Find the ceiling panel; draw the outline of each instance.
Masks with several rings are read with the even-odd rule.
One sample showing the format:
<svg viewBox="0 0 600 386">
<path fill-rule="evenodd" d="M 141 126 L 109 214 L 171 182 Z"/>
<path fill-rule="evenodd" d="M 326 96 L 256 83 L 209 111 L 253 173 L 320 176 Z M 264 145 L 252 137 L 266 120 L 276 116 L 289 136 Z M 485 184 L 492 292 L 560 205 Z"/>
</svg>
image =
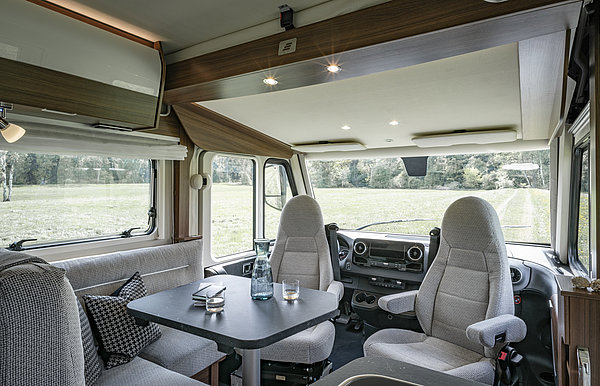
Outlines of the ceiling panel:
<svg viewBox="0 0 600 386">
<path fill-rule="evenodd" d="M 510 127 L 516 129 L 521 138 L 521 106 L 519 86 L 519 70 L 518 49 L 516 43 L 423 64 L 365 76 L 323 84 L 276 92 L 200 103 L 201 105 L 290 144 L 299 144 L 320 141 L 338 141 L 353 140 L 361 142 L 369 148 L 412 146 L 411 138 L 418 134 L 467 129 Z M 349 125 L 351 130 L 341 130 L 342 125 Z M 388 123 L 393 120 L 399 121 L 396 127 Z"/>
<path fill-rule="evenodd" d="M 278 6 L 287 2 L 296 12 L 327 2 L 329 0 L 263 0 L 257 1 L 213 0 L 129 0 L 125 1 L 105 0 L 51 0 L 56 4 L 122 29 L 152 41 L 163 41 L 164 52 L 169 53 L 231 33 L 279 18 Z M 273 33 L 281 32 L 282 29 L 273 31 Z"/>
</svg>

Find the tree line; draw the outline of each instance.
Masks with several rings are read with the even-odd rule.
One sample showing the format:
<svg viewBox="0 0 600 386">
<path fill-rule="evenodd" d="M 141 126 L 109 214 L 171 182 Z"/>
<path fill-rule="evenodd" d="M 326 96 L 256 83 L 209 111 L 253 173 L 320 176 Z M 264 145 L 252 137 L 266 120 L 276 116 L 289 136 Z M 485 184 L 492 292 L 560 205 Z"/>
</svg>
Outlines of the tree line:
<svg viewBox="0 0 600 386">
<path fill-rule="evenodd" d="M 150 183 L 150 161 L 139 159 L 124 159 L 112 157 L 86 156 L 74 156 L 54 155 L 0 151 L 0 181 L 3 191 L 3 201 L 10 201 L 13 186 L 28 185 L 103 184 L 132 183 Z"/>
<path fill-rule="evenodd" d="M 408 176 L 401 158 L 337 160 L 331 161 L 311 160 L 308 165 L 311 182 L 315 188 L 359 188 L 364 187 L 386 189 L 459 189 L 486 190 L 506 188 L 524 188 L 528 187 L 544 189 L 549 189 L 550 159 L 549 151 L 525 151 L 527 152 L 473 154 L 467 155 L 429 156 L 427 162 L 427 174 L 423 177 L 414 177 Z"/>
</svg>

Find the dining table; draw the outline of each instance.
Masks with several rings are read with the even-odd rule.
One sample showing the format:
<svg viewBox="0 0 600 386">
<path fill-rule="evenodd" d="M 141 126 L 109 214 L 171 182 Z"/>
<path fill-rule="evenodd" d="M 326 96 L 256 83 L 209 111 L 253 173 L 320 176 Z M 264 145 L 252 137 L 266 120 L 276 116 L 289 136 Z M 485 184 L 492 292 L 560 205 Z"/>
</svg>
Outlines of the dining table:
<svg viewBox="0 0 600 386">
<path fill-rule="evenodd" d="M 232 275 L 216 275 L 189 284 L 155 293 L 132 301 L 127 306 L 129 314 L 137 318 L 153 322 L 203 337 L 217 342 L 220 347 L 224 346 L 240 349 L 242 356 L 242 382 L 244 386 L 260 386 L 260 349 L 334 317 L 338 315 L 338 299 L 333 293 L 305 288 L 300 288 L 300 296 L 296 301 L 283 300 L 281 284 L 273 283 L 274 296 L 267 300 L 253 300 L 250 295 L 251 279 Z M 203 307 L 195 306 L 191 295 L 208 284 L 221 285 L 225 287 L 225 304 L 221 313 L 210 313 Z"/>
</svg>

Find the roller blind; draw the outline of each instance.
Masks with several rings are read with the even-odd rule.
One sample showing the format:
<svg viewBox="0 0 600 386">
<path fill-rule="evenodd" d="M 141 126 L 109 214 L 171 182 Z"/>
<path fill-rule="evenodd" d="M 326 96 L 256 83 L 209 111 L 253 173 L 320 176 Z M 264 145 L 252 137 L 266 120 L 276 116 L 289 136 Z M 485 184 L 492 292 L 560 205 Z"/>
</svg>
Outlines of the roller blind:
<svg viewBox="0 0 600 386">
<path fill-rule="evenodd" d="M 74 127 L 36 122 L 26 122 L 10 120 L 26 129 L 26 133 L 20 140 L 11 144 L 0 138 L 0 150 L 30 153 L 69 155 L 83 155 L 106 156 L 125 158 L 143 158 L 161 160 L 184 160 L 187 153 L 187 148 L 179 144 L 178 138 L 168 137 L 136 132 L 124 132 L 91 128 L 82 126 Z"/>
</svg>

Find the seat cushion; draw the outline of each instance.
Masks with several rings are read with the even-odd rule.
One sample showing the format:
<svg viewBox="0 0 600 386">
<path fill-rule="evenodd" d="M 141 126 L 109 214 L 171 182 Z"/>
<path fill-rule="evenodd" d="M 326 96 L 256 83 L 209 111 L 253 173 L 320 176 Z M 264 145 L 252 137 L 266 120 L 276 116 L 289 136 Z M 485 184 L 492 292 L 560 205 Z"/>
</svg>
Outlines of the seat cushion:
<svg viewBox="0 0 600 386">
<path fill-rule="evenodd" d="M 125 385 L 132 386 L 136 385 L 153 386 L 176 385 L 180 386 L 201 386 L 205 384 L 162 367 L 156 364 L 141 358 L 137 357 L 125 364 L 104 371 L 94 386 L 106 386 Z"/>
<path fill-rule="evenodd" d="M 274 361 L 310 364 L 327 359 L 331 353 L 333 347 L 335 336 L 335 328 L 331 322 L 327 321 L 307 329 L 261 349 L 261 359 Z"/>
<path fill-rule="evenodd" d="M 397 329 L 385 329 L 375 333 L 365 341 L 364 348 L 365 356 L 378 357 L 385 357 L 439 371 L 449 373 L 464 378 L 492 384 L 494 375 L 494 368 L 490 360 L 475 352 L 449 342 L 412 331 Z"/>
<path fill-rule="evenodd" d="M 139 356 L 168 369 L 187 376 L 191 376 L 204 369 L 225 356 L 225 355 L 217 350 L 216 342 L 165 326 L 161 326 L 162 337 L 149 345 L 140 352 Z"/>
</svg>

